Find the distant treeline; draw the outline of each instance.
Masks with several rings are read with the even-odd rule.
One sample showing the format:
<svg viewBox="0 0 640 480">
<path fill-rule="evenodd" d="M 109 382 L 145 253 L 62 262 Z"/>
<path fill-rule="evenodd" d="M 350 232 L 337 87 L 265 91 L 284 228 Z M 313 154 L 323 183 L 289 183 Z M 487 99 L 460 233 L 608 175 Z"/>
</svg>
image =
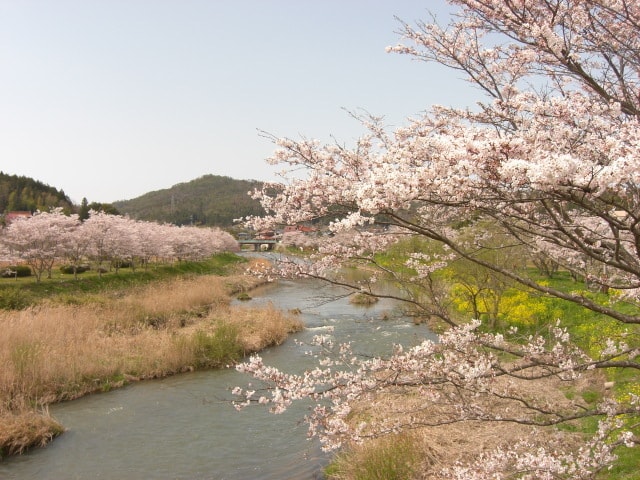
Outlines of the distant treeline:
<svg viewBox="0 0 640 480">
<path fill-rule="evenodd" d="M 191 181 L 177 184 L 167 189 L 150 192 L 132 200 L 113 202 L 114 207 L 123 214 L 127 214 L 136 219 L 169 223 L 180 225 L 202 225 L 224 227 L 229 227 L 233 225 L 233 220 L 250 215 L 263 215 L 263 210 L 259 202 L 251 198 L 248 192 L 261 186 L 261 182 L 250 180 L 237 180 L 226 176 L 206 175 Z"/>
<path fill-rule="evenodd" d="M 37 210 L 45 211 L 52 207 L 62 207 L 63 209 L 71 211 L 74 207 L 71 201 L 64 192 L 41 182 L 25 176 L 10 175 L 0 172 L 0 213 L 5 213 L 11 211 L 28 211 L 33 212 Z"/>
<path fill-rule="evenodd" d="M 65 213 L 79 213 L 82 219 L 88 218 L 88 210 L 102 211 L 106 213 L 128 215 L 133 219 L 180 225 L 198 225 L 224 227 L 232 227 L 235 219 L 252 215 L 263 215 L 263 210 L 259 202 L 251 198 L 248 192 L 262 186 L 261 182 L 250 180 L 238 180 L 223 176 L 206 175 L 192 181 L 177 184 L 167 189 L 150 192 L 134 199 L 117 201 L 112 204 L 90 202 L 84 197 L 80 205 L 74 205 L 65 192 L 28 177 L 6 174 L 0 171 L 0 215 L 13 211 L 48 211 L 52 208 L 62 207 Z"/>
</svg>

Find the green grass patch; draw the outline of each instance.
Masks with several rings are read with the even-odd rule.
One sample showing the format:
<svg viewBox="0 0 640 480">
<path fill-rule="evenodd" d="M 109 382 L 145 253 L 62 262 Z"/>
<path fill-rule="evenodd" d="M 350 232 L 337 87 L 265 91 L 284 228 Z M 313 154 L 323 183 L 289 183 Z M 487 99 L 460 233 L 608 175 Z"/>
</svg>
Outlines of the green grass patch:
<svg viewBox="0 0 640 480">
<path fill-rule="evenodd" d="M 335 458 L 329 466 L 324 470 L 328 479 L 369 480 L 405 480 L 412 477 L 419 467 L 420 456 L 413 437 L 408 434 L 401 434 L 382 438 L 358 448 L 340 453 Z"/>
<path fill-rule="evenodd" d="M 96 301 L 97 297 L 108 292 L 111 296 L 135 287 L 180 276 L 199 275 L 226 275 L 235 266 L 247 260 L 232 253 L 222 253 L 200 262 L 176 262 L 172 264 L 155 264 L 146 269 L 122 269 L 116 274 L 114 270 L 100 275 L 94 270 L 85 271 L 79 279 L 74 279 L 72 274 L 65 274 L 54 270 L 51 280 L 43 277 L 41 282 L 36 282 L 35 277 L 25 277 L 14 279 L 0 279 L 0 309 L 11 310 L 23 309 L 45 300 L 50 300 L 64 304 L 79 304 Z"/>
<path fill-rule="evenodd" d="M 581 393 L 581 395 L 583 400 L 588 404 L 592 405 L 597 403 L 602 400 L 602 396 L 601 392 L 594 390 L 586 390 Z"/>
<path fill-rule="evenodd" d="M 237 326 L 224 322 L 220 322 L 212 333 L 203 331 L 198 331 L 189 337 L 180 338 L 178 341 L 182 343 L 182 349 L 186 348 L 191 350 L 193 357 L 193 366 L 196 368 L 204 368 L 219 367 L 228 364 L 232 364 L 240 360 L 244 354 L 243 348 L 240 342 L 239 330 Z"/>
<path fill-rule="evenodd" d="M 611 469 L 598 475 L 596 478 L 602 480 L 638 480 L 638 471 L 639 461 L 637 448 L 630 448 L 622 446 L 615 449 L 614 453 L 619 457 Z"/>
<path fill-rule="evenodd" d="M 24 290 L 18 285 L 3 286 L 0 289 L 0 309 L 5 310 L 22 310 L 34 304 L 36 300 L 30 292 Z M 1 280 L 0 283 L 4 283 Z"/>
</svg>

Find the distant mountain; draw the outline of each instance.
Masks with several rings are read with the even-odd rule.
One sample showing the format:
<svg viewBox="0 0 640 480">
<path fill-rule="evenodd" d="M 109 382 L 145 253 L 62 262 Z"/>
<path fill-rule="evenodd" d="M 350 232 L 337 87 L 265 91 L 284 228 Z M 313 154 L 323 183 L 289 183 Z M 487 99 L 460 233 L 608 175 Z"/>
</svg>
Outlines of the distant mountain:
<svg viewBox="0 0 640 480">
<path fill-rule="evenodd" d="M 0 172 L 0 214 L 12 211 L 26 211 L 35 212 L 36 210 L 47 211 L 51 208 L 56 207 L 61 207 L 68 211 L 73 211 L 74 207 L 72 202 L 66 194 L 62 191 L 31 178 L 23 176 L 11 175 Z"/>
<path fill-rule="evenodd" d="M 263 210 L 258 201 L 251 198 L 247 193 L 262 186 L 261 182 L 249 180 L 238 180 L 223 176 L 206 175 L 191 181 L 177 184 L 167 189 L 150 192 L 134 199 L 113 202 L 113 206 L 120 212 L 138 220 L 155 221 L 180 225 L 186 225 L 190 224 L 226 227 L 232 226 L 234 219 L 250 215 L 263 215 Z"/>
</svg>

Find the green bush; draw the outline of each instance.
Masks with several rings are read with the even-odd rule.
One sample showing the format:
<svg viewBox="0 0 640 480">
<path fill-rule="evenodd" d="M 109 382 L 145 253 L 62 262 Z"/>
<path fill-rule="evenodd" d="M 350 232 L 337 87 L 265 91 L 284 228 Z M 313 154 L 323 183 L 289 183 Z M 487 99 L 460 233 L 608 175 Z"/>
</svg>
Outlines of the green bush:
<svg viewBox="0 0 640 480">
<path fill-rule="evenodd" d="M 217 327 L 213 333 L 209 333 L 201 331 L 196 332 L 192 338 L 196 367 L 215 367 L 235 362 L 242 358 L 244 352 L 239 340 L 239 335 L 238 328 L 232 324 L 222 323 Z"/>
<path fill-rule="evenodd" d="M 28 293 L 18 288 L 2 288 L 0 291 L 0 309 L 5 310 L 21 310 L 26 308 L 33 304 L 33 300 Z"/>
<path fill-rule="evenodd" d="M 111 262 L 112 267 L 115 268 L 132 268 L 133 266 L 133 262 L 129 260 L 115 260 Z"/>
<path fill-rule="evenodd" d="M 0 277 L 4 278 L 25 277 L 31 276 L 32 272 L 30 267 L 26 265 L 13 265 L 3 268 L 0 272 Z"/>
<path fill-rule="evenodd" d="M 74 266 L 70 265 L 64 265 L 60 267 L 61 272 L 65 274 L 73 274 L 74 272 Z M 85 272 L 89 270 L 91 268 L 88 266 L 84 265 L 80 265 L 75 267 L 76 273 L 80 274 Z"/>
</svg>

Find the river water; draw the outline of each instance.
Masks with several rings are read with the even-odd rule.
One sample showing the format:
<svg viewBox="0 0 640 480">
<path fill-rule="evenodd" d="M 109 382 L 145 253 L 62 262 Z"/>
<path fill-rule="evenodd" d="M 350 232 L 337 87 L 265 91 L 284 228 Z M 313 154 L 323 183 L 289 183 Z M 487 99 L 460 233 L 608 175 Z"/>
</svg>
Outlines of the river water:
<svg viewBox="0 0 640 480">
<path fill-rule="evenodd" d="M 40 480 L 101 479 L 113 480 L 164 479 L 260 480 L 319 479 L 329 459 L 321 450 L 317 441 L 306 439 L 307 426 L 301 421 L 309 405 L 298 405 L 281 415 L 272 415 L 262 407 L 251 407 L 237 413 L 228 401 L 232 398 L 230 391 L 234 386 L 246 386 L 253 379 L 232 369 L 183 374 L 160 380 L 140 382 L 117 390 L 51 406 L 50 411 L 68 430 L 47 447 L 0 462 L 0 479 Z M 398 315 L 393 303 L 383 300 L 370 307 L 352 306 L 346 297 L 328 301 L 346 291 L 314 281 L 281 281 L 260 287 L 252 293 L 251 305 L 269 302 L 282 309 L 299 309 L 307 329 L 294 335 L 282 345 L 261 352 L 266 363 L 294 373 L 313 367 L 315 360 L 295 339 L 306 342 L 319 333 L 329 333 L 328 327 L 334 327 L 333 335 L 340 341 L 351 340 L 357 352 L 376 355 L 388 353 L 395 342 L 410 345 L 435 336 L 423 325 L 418 326 Z"/>
</svg>

